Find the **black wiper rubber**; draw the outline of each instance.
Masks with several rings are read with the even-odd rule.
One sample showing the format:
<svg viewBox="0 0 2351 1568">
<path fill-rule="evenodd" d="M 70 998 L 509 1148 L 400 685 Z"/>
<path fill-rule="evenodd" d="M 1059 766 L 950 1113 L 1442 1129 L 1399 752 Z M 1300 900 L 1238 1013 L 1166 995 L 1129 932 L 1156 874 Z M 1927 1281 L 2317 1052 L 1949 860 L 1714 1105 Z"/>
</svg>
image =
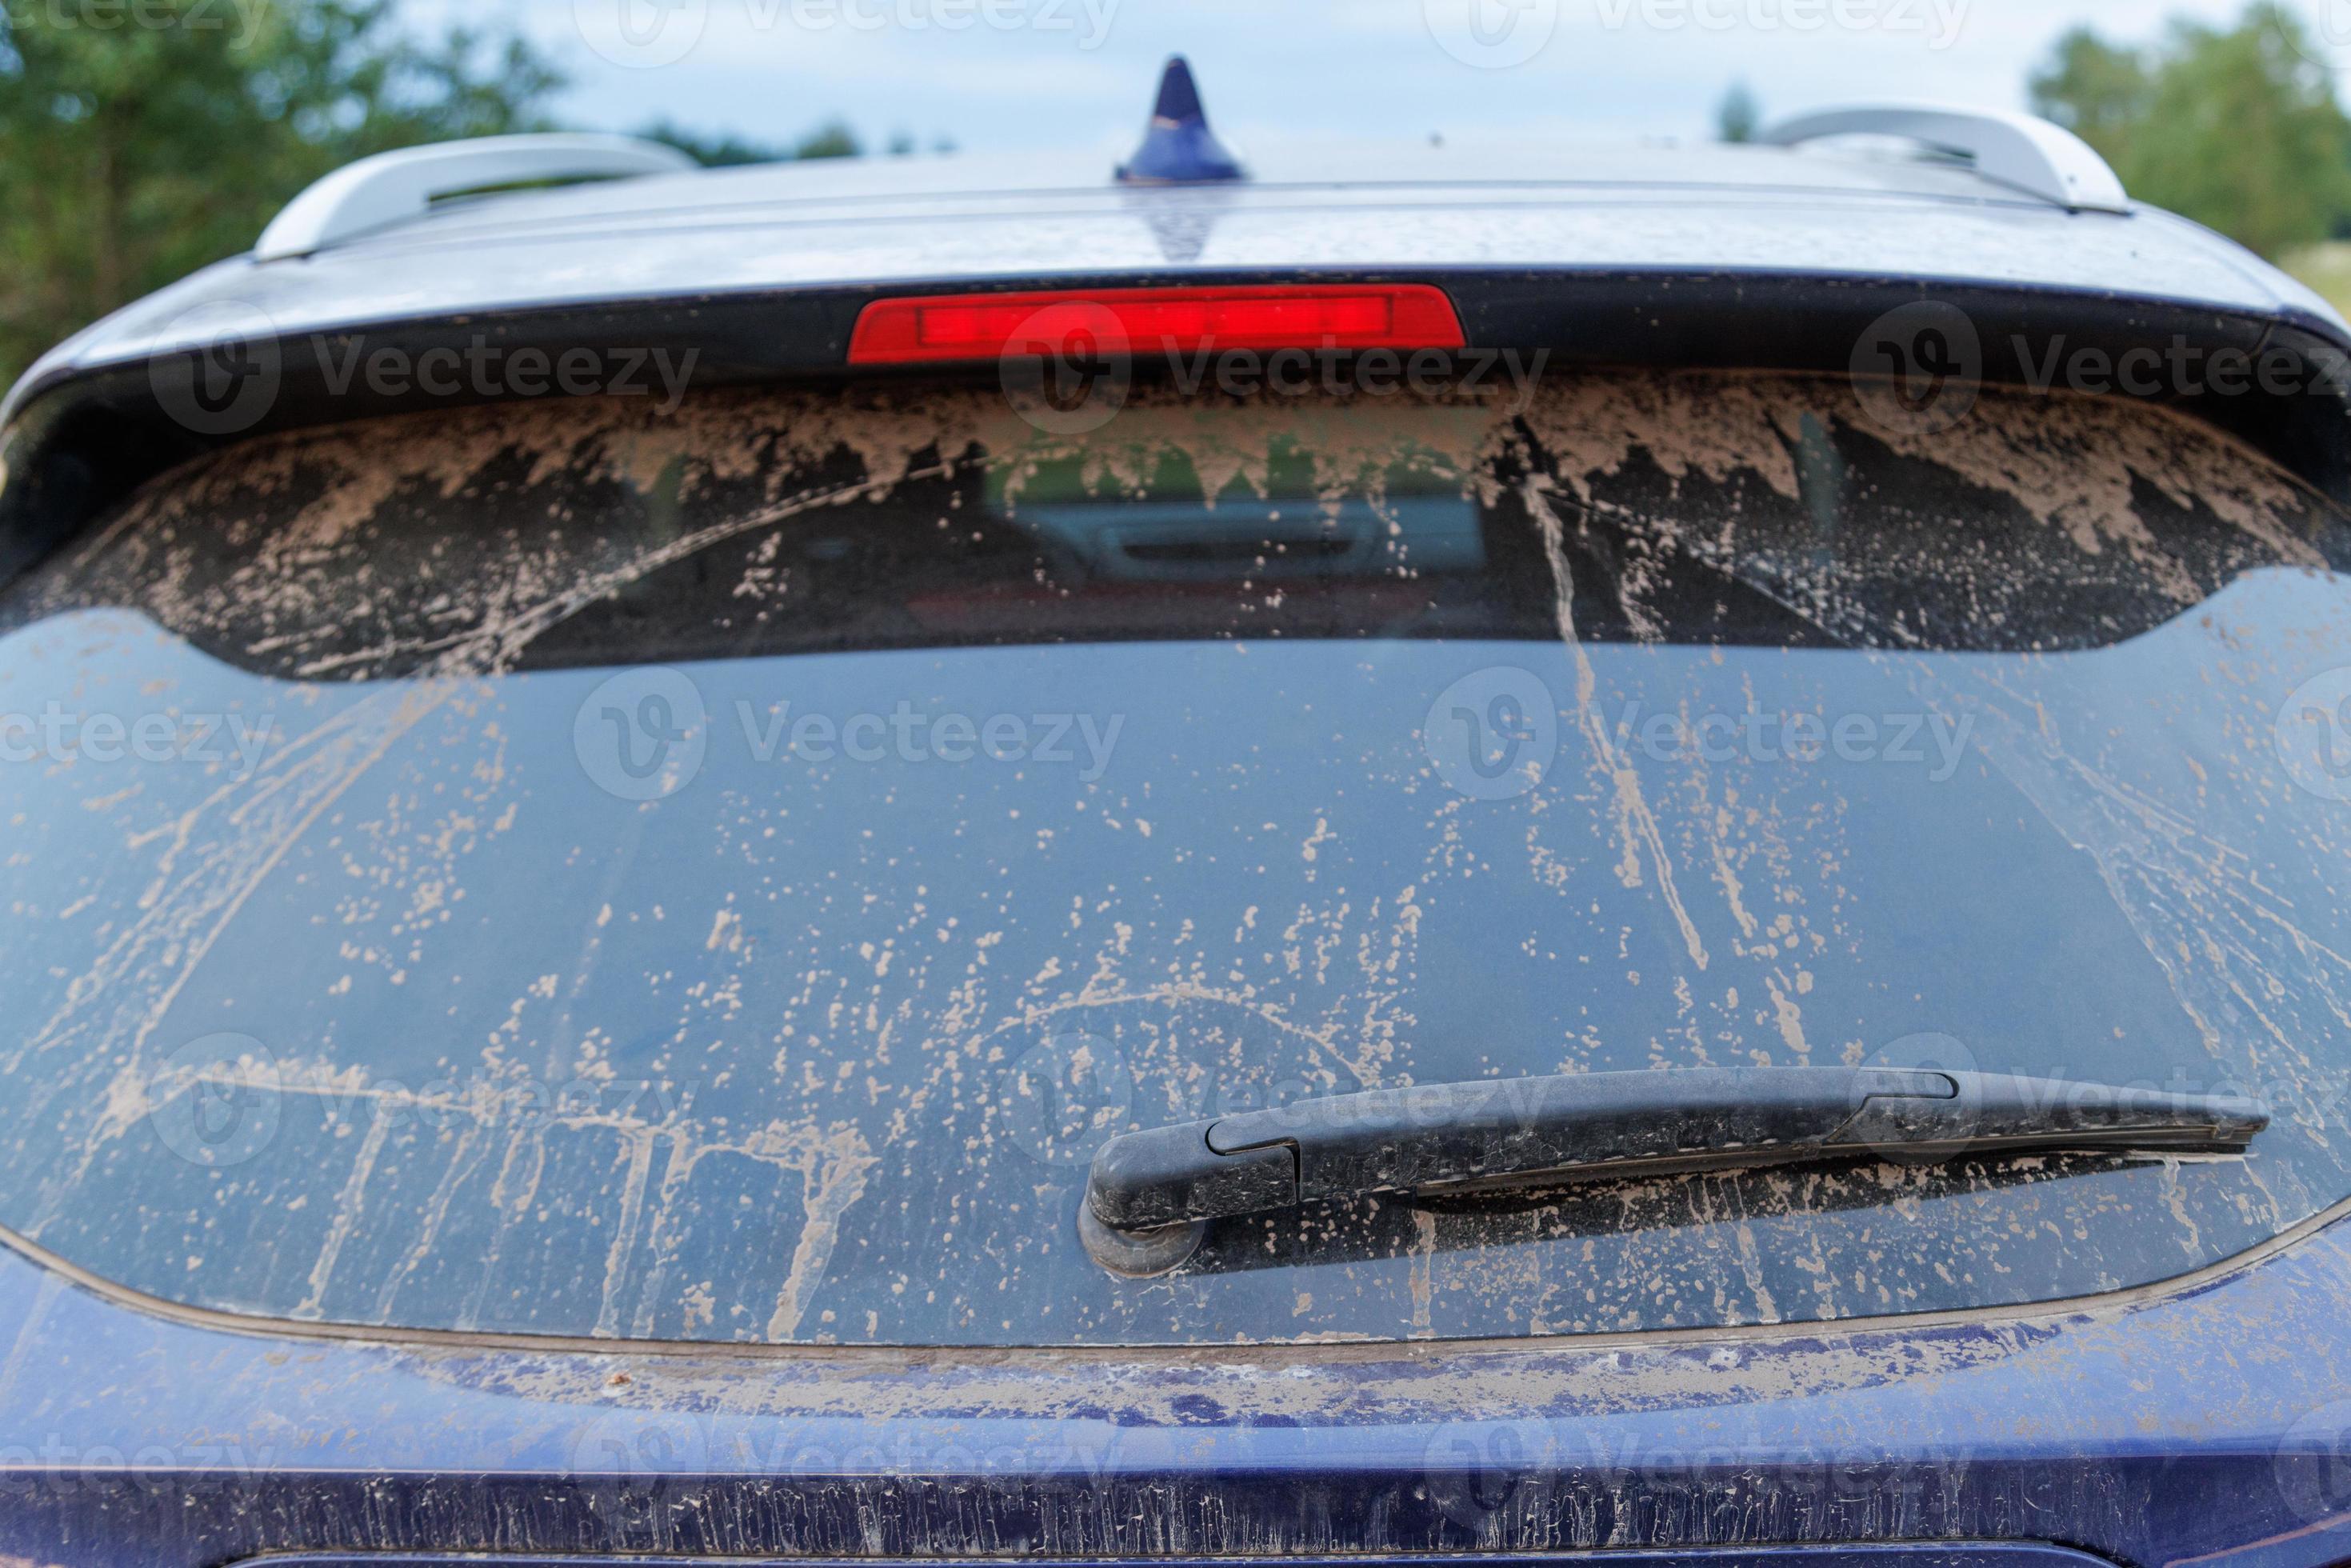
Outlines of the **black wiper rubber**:
<svg viewBox="0 0 2351 1568">
<path fill-rule="evenodd" d="M 1111 1267 L 1123 1267 L 1102 1254 L 1196 1222 L 1287 1208 L 1307 1201 L 1880 1157 L 1926 1163 L 1991 1154 L 2102 1150 L 2241 1154 L 2271 1118 L 2258 1100 L 1959 1071 L 1797 1068 L 1641 1071 L 1497 1080 L 1354 1093 L 1121 1135 L 1102 1147 L 1092 1166 L 1083 1217 L 1090 1248 Z"/>
</svg>

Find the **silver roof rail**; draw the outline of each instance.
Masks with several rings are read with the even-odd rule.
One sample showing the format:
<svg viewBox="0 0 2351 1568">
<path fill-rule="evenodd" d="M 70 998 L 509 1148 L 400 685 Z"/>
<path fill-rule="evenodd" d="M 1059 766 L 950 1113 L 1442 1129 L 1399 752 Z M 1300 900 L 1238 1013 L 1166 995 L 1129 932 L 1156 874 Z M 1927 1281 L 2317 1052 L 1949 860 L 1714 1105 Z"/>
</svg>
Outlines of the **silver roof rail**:
<svg viewBox="0 0 2351 1568">
<path fill-rule="evenodd" d="M 1859 135 L 1888 136 L 1915 141 L 1938 152 L 1972 159 L 1976 172 L 1985 179 L 2017 188 L 2075 211 L 2129 213 L 2129 199 L 2118 177 L 2098 153 L 2073 132 L 2030 114 L 1918 105 L 1855 106 L 1802 115 L 1770 127 L 1757 140 L 1765 144 L 1788 148 L 1831 137 Z"/>
<path fill-rule="evenodd" d="M 684 172 L 699 166 L 687 155 L 664 144 L 622 135 L 550 133 L 489 137 L 397 150 L 359 160 L 316 182 L 289 203 L 266 227 L 255 247 L 255 259 L 265 262 L 306 256 L 340 241 L 423 216 L 435 198 L 505 184 Z"/>
</svg>

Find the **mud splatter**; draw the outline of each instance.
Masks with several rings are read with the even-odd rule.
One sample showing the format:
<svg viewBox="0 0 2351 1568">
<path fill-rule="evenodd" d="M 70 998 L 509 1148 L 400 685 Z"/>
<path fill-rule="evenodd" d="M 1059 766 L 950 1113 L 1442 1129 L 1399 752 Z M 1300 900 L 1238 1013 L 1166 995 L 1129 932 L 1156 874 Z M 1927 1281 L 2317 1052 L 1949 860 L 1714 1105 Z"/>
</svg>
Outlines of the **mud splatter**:
<svg viewBox="0 0 2351 1568">
<path fill-rule="evenodd" d="M 1931 444 L 1862 426 L 1843 386 L 1782 377 L 1559 377 L 1520 411 L 1474 400 L 1193 405 L 1149 389 L 1105 432 L 1043 435 L 984 394 L 894 390 L 707 396 L 667 420 L 615 402 L 475 411 L 256 442 L 153 484 L 85 543 L 0 601 L 0 696 L 11 706 L 103 688 L 266 707 L 285 737 L 248 777 L 190 769 L 123 781 L 78 763 L 10 772 L 0 969 L 35 1020 L 0 1060 L 23 1090 L 8 1224 L 193 1299 L 331 1320 L 711 1340 L 982 1343 L 1557 1333 L 1847 1318 L 2060 1290 L 2037 1236 L 2097 1237 L 2053 1266 L 2102 1281 L 2190 1267 L 2313 1210 L 2346 1181 L 2333 1041 L 2351 1027 L 2342 830 L 2281 777 L 2269 720 L 2294 679 L 2351 655 L 2341 517 L 2229 439 L 2166 413 L 2003 395 Z M 1359 1088 L 1543 1071 L 1862 1059 L 1904 1030 L 1952 1030 L 2018 1066 L 2231 1077 L 2294 1091 L 2274 1155 L 2231 1166 L 2074 1164 L 1658 1180 L 1460 1213 L 1395 1204 L 1270 1220 L 1190 1276 L 1130 1290 L 1087 1266 L 1070 1232 L 1091 1142 L 1107 1131 Z M 994 704 L 1023 722 L 1111 695 L 1127 720 L 1114 766 L 1084 779 L 1050 763 L 868 765 L 782 752 L 752 768 L 738 717 Z M 1521 798 L 1470 800 L 1439 782 L 1422 727 L 1434 695 L 1480 661 L 1535 669 L 1562 700 L 1562 763 Z M 1770 711 L 1881 716 L 1895 706 L 1970 728 L 1944 779 L 1656 750 L 1644 727 Z M 571 717 L 617 662 L 693 671 L 714 761 L 674 799 L 623 801 L 586 786 Z M 159 1130 L 260 1094 L 281 1123 L 266 1154 L 235 1167 L 170 1151 Z M 2033 1039 L 2000 1003 L 2052 990 L 2052 953 L 2116 979 L 2103 1015 Z M 175 1049 L 219 1029 L 255 1034 L 268 1060 L 183 1067 Z M 1939 944 L 1981 955 L 1963 984 L 1930 959 Z M 1995 885 L 1909 864 L 1923 845 Z"/>
</svg>

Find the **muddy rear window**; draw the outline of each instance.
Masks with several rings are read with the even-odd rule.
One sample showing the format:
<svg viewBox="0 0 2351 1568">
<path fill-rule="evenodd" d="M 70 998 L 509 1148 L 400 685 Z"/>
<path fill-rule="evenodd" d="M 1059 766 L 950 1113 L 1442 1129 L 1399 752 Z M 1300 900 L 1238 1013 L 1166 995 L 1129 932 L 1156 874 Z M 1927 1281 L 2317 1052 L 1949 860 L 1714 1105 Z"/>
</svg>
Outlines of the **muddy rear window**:
<svg viewBox="0 0 2351 1568">
<path fill-rule="evenodd" d="M 597 401 L 439 413 L 258 441 L 171 474 L 0 598 L 0 976 L 14 1018 L 0 1115 L 0 1227 L 124 1286 L 207 1309 L 366 1325 L 715 1341 L 980 1345 L 1530 1335 L 1849 1318 L 2049 1300 L 2170 1278 L 2240 1252 L 2350 1194 L 2351 531 L 2337 510 L 2220 435 L 2150 409 L 1992 394 L 1949 431 L 1881 428 L 1840 384 L 1771 377 L 1556 377 L 1523 398 L 1216 401 L 1145 395 L 1096 431 L 1053 434 L 983 392 L 907 387 L 695 396 L 672 413 Z M 2245 1160 L 2094 1155 L 1684 1176 L 1442 1202 L 1374 1198 L 1221 1223 L 1176 1275 L 1128 1281 L 1093 1265 L 1074 1235 L 1087 1161 L 1113 1134 L 1355 1089 L 1584 1071 L 1879 1062 L 2261 1094 L 2277 1117 Z"/>
</svg>

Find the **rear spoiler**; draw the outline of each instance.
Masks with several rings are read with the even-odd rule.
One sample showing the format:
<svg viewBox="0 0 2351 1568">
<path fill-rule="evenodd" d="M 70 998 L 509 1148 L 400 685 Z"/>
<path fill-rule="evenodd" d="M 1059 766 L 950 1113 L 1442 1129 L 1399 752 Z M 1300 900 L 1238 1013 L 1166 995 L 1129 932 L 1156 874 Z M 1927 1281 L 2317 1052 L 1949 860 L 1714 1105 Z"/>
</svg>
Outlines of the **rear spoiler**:
<svg viewBox="0 0 2351 1568">
<path fill-rule="evenodd" d="M 2045 387 L 2052 364 L 2092 357 L 2114 366 L 2134 354 L 2221 356 L 2265 368 L 2254 385 L 2146 395 L 2238 437 L 2334 500 L 2351 505 L 2351 344 L 2341 323 L 2294 308 L 2266 314 L 2199 304 L 2022 286 L 1754 272 L 1507 268 L 1183 274 L 1186 285 L 1426 284 L 1442 288 L 1457 307 L 1468 356 L 1544 350 L 1549 367 L 1743 370 L 1853 375 L 1855 345 L 1892 310 L 1926 302 L 1963 311 L 1980 339 L 1980 379 L 1989 386 Z M 693 353 L 695 386 L 837 383 L 850 377 L 849 350 L 862 312 L 876 299 L 955 288 L 967 293 L 1133 288 L 1141 279 L 1134 276 L 918 280 L 872 286 L 715 295 L 363 323 L 252 344 L 273 378 L 266 409 L 234 430 L 209 434 L 173 413 L 163 394 L 188 384 L 199 363 L 195 348 L 91 366 L 51 360 L 9 396 L 0 431 L 0 583 L 14 578 L 158 472 L 251 436 L 421 410 L 507 400 L 470 387 L 445 396 L 414 385 L 381 391 L 350 373 L 354 347 L 400 349 L 413 362 L 429 352 L 538 350 L 551 361 L 567 351 Z"/>
</svg>

